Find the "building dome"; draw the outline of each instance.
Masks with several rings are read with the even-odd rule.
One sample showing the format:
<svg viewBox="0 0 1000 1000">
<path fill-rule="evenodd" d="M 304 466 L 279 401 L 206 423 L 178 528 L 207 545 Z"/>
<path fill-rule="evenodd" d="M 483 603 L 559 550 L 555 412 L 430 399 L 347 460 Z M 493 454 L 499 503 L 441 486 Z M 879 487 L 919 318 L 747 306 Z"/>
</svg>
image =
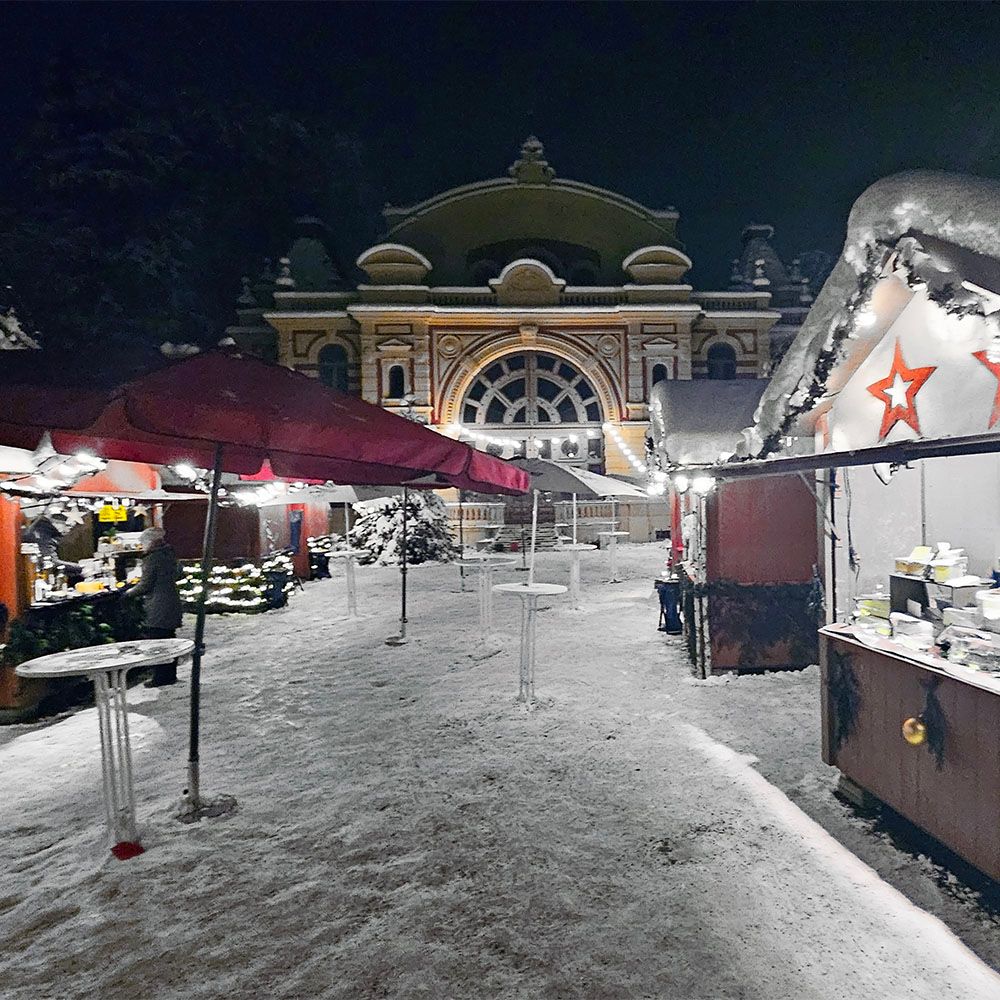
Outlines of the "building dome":
<svg viewBox="0 0 1000 1000">
<path fill-rule="evenodd" d="M 509 169 L 509 176 L 454 188 L 407 208 L 386 208 L 383 213 L 388 226 L 386 241 L 414 248 L 433 263 L 436 284 L 448 285 L 486 285 L 513 261 L 526 258 L 540 261 L 570 285 L 615 285 L 621 282 L 622 262 L 638 248 L 653 246 L 681 247 L 676 237 L 678 213 L 674 210 L 655 211 L 619 194 L 580 182 L 559 179 L 545 159 L 542 144 L 532 137 L 523 145 L 520 157 Z"/>
</svg>

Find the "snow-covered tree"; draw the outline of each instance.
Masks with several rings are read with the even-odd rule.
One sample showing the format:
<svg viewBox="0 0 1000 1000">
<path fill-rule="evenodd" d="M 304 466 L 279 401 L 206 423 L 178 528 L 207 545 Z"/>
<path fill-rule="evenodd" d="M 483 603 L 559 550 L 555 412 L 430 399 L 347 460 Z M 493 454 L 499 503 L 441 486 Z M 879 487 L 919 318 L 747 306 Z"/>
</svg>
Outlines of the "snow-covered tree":
<svg viewBox="0 0 1000 1000">
<path fill-rule="evenodd" d="M 38 349 L 38 342 L 24 328 L 12 307 L 5 311 L 0 303 L 0 350 L 11 349 L 17 350 L 22 349 Z"/>
<path fill-rule="evenodd" d="M 446 509 L 441 499 L 429 491 L 409 490 L 407 501 L 407 561 L 413 565 L 429 561 L 450 561 L 457 556 L 458 551 L 448 526 Z M 361 562 L 386 565 L 399 563 L 402 546 L 403 510 L 403 496 L 395 496 L 360 502 L 353 506 L 359 516 L 351 531 L 354 548 L 366 550 L 368 556 L 361 556 Z"/>
</svg>

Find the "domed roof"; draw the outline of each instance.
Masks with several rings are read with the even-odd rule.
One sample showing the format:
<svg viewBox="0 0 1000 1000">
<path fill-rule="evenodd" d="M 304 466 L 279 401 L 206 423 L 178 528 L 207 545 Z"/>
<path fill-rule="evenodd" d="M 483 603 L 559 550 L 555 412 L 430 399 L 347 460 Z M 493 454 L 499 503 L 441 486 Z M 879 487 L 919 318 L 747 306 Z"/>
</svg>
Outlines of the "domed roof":
<svg viewBox="0 0 1000 1000">
<path fill-rule="evenodd" d="M 574 274 L 586 274 L 588 284 L 622 284 L 622 261 L 637 248 L 657 245 L 680 246 L 676 237 L 677 211 L 650 209 L 622 195 L 584 183 L 557 178 L 544 157 L 542 143 L 530 136 L 522 148 L 520 158 L 509 168 L 509 176 L 453 188 L 408 208 L 386 207 L 383 213 L 389 227 L 385 240 L 415 248 L 433 263 L 436 284 L 484 284 L 512 261 L 524 257 L 540 259 L 571 284 L 575 283 Z"/>
</svg>

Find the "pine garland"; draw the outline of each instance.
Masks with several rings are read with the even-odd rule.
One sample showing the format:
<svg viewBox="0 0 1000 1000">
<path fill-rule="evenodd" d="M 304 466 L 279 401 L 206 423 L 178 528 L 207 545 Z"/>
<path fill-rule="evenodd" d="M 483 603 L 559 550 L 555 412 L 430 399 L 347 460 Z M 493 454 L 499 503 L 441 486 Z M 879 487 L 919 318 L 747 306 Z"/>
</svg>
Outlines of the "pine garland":
<svg viewBox="0 0 1000 1000">
<path fill-rule="evenodd" d="M 268 558 L 260 566 L 250 563 L 233 566 L 217 565 L 212 567 L 208 581 L 208 593 L 205 606 L 207 613 L 259 613 L 284 604 L 294 585 L 291 581 L 293 570 L 292 559 L 282 552 Z M 178 590 L 186 611 L 195 613 L 202 590 L 200 563 L 186 563 L 183 567 L 183 574 L 178 583 Z"/>
</svg>

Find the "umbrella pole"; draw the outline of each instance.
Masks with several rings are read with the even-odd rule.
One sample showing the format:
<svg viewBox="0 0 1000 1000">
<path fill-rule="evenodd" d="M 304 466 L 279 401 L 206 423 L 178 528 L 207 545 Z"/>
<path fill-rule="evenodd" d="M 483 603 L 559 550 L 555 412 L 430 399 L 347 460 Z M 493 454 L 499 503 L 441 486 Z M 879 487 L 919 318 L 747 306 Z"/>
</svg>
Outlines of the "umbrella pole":
<svg viewBox="0 0 1000 1000">
<path fill-rule="evenodd" d="M 536 540 L 537 530 L 538 498 L 539 491 L 534 489 L 533 494 L 532 527 L 531 538 L 531 553 L 528 582 L 529 587 L 534 583 L 535 557 Z"/>
<path fill-rule="evenodd" d="M 345 539 L 348 548 L 351 547 L 349 536 L 350 530 L 349 503 L 345 501 L 343 506 L 344 506 Z"/>
<path fill-rule="evenodd" d="M 204 640 L 207 594 L 212 565 L 217 524 L 218 502 L 222 471 L 223 445 L 216 444 L 209 502 L 205 525 L 201 569 L 201 590 L 197 605 L 191 675 L 189 750 L 187 795 L 191 805 L 196 811 L 200 806 L 200 755 L 199 751 L 200 719 L 200 680 L 201 662 L 204 649 Z"/>
<path fill-rule="evenodd" d="M 464 533 L 464 505 L 463 503 L 464 491 L 459 489 L 459 534 L 460 558 L 464 559 L 465 552 Z M 464 564 L 460 568 L 460 588 L 464 593 L 464 581 L 465 577 L 464 568 Z"/>
<path fill-rule="evenodd" d="M 388 646 L 400 646 L 406 644 L 406 631 L 407 619 L 406 610 L 407 588 L 407 536 L 408 522 L 407 517 L 408 495 L 407 487 L 403 485 L 403 506 L 401 552 L 400 552 L 401 602 L 400 629 L 399 634 L 388 637 L 385 642 Z"/>
<path fill-rule="evenodd" d="M 577 544 L 577 493 L 572 493 L 573 507 L 573 545 Z"/>
<path fill-rule="evenodd" d="M 401 569 L 401 600 L 400 637 L 404 639 L 406 635 L 407 613 L 407 523 L 408 493 L 407 488 L 404 484 L 403 491 L 402 547 Z"/>
</svg>

